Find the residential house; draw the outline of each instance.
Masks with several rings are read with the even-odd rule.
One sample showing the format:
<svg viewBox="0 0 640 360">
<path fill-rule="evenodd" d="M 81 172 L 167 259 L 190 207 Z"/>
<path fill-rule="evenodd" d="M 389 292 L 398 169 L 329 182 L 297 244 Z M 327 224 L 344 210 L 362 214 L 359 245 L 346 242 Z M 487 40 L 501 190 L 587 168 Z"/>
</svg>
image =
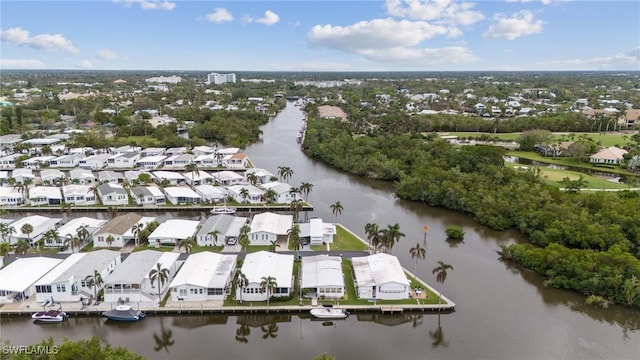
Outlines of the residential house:
<svg viewBox="0 0 640 360">
<path fill-rule="evenodd" d="M 146 156 L 141 158 L 137 160 L 136 165 L 137 168 L 150 169 L 155 169 L 159 167 L 164 164 L 164 160 L 168 158 L 167 157 L 163 155 L 156 155 L 152 156 Z"/>
<path fill-rule="evenodd" d="M 49 166 L 53 168 L 74 168 L 80 164 L 80 160 L 83 156 L 83 154 L 69 154 L 67 155 L 63 155 L 55 158 L 49 161 Z"/>
<path fill-rule="evenodd" d="M 2 186 L 4 187 L 0 187 L 0 206 L 18 206 L 23 204 L 25 200 L 22 192 L 17 189 L 13 187 L 6 187 Z"/>
<path fill-rule="evenodd" d="M 148 237 L 150 244 L 163 245 L 177 245 L 180 241 L 192 237 L 196 232 L 200 221 L 179 219 L 169 219 L 158 226 Z"/>
<path fill-rule="evenodd" d="M 251 174 L 255 174 L 257 181 L 258 184 L 265 184 L 273 181 L 271 180 L 278 177 L 276 176 L 270 172 L 264 169 L 258 168 L 250 168 L 245 171 L 245 175 L 244 177 L 247 182 L 249 182 L 248 179 L 248 175 Z"/>
<path fill-rule="evenodd" d="M 54 184 L 59 185 L 62 179 L 66 178 L 66 177 L 62 171 L 55 169 L 45 169 L 40 171 L 40 178 L 43 185 L 50 185 Z"/>
<path fill-rule="evenodd" d="M 163 162 L 164 168 L 179 169 L 183 169 L 190 164 L 194 162 L 195 156 L 191 154 L 182 154 L 180 155 L 175 155 L 167 157 Z"/>
<path fill-rule="evenodd" d="M 213 154 L 217 152 L 217 147 L 203 146 L 196 146 L 193 148 L 193 152 L 195 156 L 206 155 Z"/>
<path fill-rule="evenodd" d="M 252 185 L 246 184 L 240 185 L 227 186 L 227 192 L 229 196 L 239 203 L 243 203 L 258 204 L 263 202 L 263 198 L 265 191 Z"/>
<path fill-rule="evenodd" d="M 293 227 L 293 215 L 283 215 L 270 212 L 263 212 L 254 216 L 250 226 L 252 230 L 248 233 L 251 245 L 270 245 L 272 241 L 277 241 L 284 242 L 285 246 L 282 247 L 286 249 L 288 231 Z"/>
<path fill-rule="evenodd" d="M 191 186 L 213 183 L 214 181 L 213 177 L 208 173 L 203 171 L 199 171 L 195 172 L 187 171 L 182 174 L 185 179 L 187 184 Z"/>
<path fill-rule="evenodd" d="M 79 235 L 79 231 L 84 228 L 86 231 L 88 236 L 83 240 L 87 243 L 93 241 L 93 234 L 101 227 L 109 221 L 87 217 L 80 217 L 72 219 L 68 222 L 57 229 L 58 235 L 58 239 L 49 239 L 45 240 L 45 246 L 60 247 L 64 246 L 64 240 L 69 236 L 74 237 Z M 84 247 L 84 243 L 79 245 Z"/>
<path fill-rule="evenodd" d="M 15 245 L 19 240 L 24 239 L 32 245 L 38 242 L 48 230 L 55 229 L 57 225 L 61 220 L 60 218 L 52 218 L 39 215 L 33 215 L 20 218 L 12 223 L 11 226 L 17 231 L 8 239 L 2 239 L 5 241 L 11 241 L 10 245 Z M 25 224 L 29 224 L 31 227 L 31 232 L 27 233 L 23 232 L 23 228 Z"/>
<path fill-rule="evenodd" d="M 624 113 L 620 115 L 618 122 L 622 128 L 633 129 L 640 125 L 640 109 L 627 109 Z"/>
<path fill-rule="evenodd" d="M 137 205 L 142 206 L 153 206 L 166 204 L 166 198 L 163 192 L 158 188 L 154 186 L 137 186 L 130 189 L 133 199 Z"/>
<path fill-rule="evenodd" d="M 204 222 L 196 235 L 196 241 L 198 246 L 210 246 L 231 245 L 235 245 L 239 239 L 241 228 L 249 223 L 249 218 L 223 214 L 221 215 L 216 215 L 209 218 Z"/>
<path fill-rule="evenodd" d="M 128 205 L 129 201 L 128 192 L 119 184 L 106 183 L 101 185 L 97 187 L 99 197 L 103 205 L 107 206 Z"/>
<path fill-rule="evenodd" d="M 227 197 L 227 193 L 225 188 L 218 186 L 214 186 L 205 184 L 203 185 L 198 185 L 194 187 L 194 191 L 202 197 L 203 202 L 215 203 L 223 201 Z"/>
<path fill-rule="evenodd" d="M 169 185 L 181 185 L 186 183 L 186 180 L 183 175 L 177 172 L 165 171 L 155 171 L 151 173 L 153 174 L 154 180 L 157 184 L 161 184 L 165 180 L 167 180 Z"/>
<path fill-rule="evenodd" d="M 243 170 L 249 167 L 250 161 L 246 154 L 242 153 L 237 153 L 225 156 L 223 159 L 223 164 L 226 168 Z"/>
<path fill-rule="evenodd" d="M 326 298 L 331 299 L 339 299 L 344 297 L 345 293 L 345 284 L 342 269 L 342 258 L 339 256 L 318 255 L 314 256 L 304 256 L 301 260 L 301 288 L 306 289 L 315 297 L 322 299 Z"/>
<path fill-rule="evenodd" d="M 123 173 L 115 171 L 109 170 L 102 170 L 104 171 L 99 171 L 97 174 L 99 183 L 103 183 L 107 182 L 109 183 L 116 184 L 123 183 L 125 178 L 124 177 Z"/>
<path fill-rule="evenodd" d="M 172 148 L 166 149 L 164 155 L 165 155 L 169 157 L 185 154 L 187 153 L 187 148 L 185 147 L 175 147 L 177 148 Z"/>
<path fill-rule="evenodd" d="M 308 223 L 303 223 L 299 224 L 300 236 L 303 242 L 313 245 L 323 245 L 332 243 L 335 235 L 337 234 L 335 223 L 325 223 L 321 218 L 311 218 Z"/>
<path fill-rule="evenodd" d="M 49 165 L 49 161 L 56 158 L 55 156 L 36 156 L 22 161 L 23 167 L 29 169 L 39 169 L 44 166 L 48 166 Z"/>
<path fill-rule="evenodd" d="M 379 253 L 368 256 L 352 258 L 354 281 L 358 298 L 363 299 L 392 300 L 406 299 L 410 297 L 411 290 L 409 281 L 397 257 L 383 253 Z"/>
<path fill-rule="evenodd" d="M 78 168 L 79 169 L 74 169 L 69 171 L 69 177 L 74 184 L 85 185 L 92 185 L 96 182 L 96 178 L 92 171 L 90 170 Z"/>
<path fill-rule="evenodd" d="M 14 153 L 16 154 L 5 155 L 7 156 L 0 157 L 0 168 L 5 169 L 15 169 L 16 167 L 16 161 L 24 154 L 18 153 Z"/>
<path fill-rule="evenodd" d="M 4 304 L 11 303 L 15 301 L 23 301 L 31 296 L 35 295 L 35 283 L 59 264 L 63 260 L 46 257 L 27 257 L 17 259 L 0 270 L 0 304 Z"/>
<path fill-rule="evenodd" d="M 227 186 L 240 184 L 245 182 L 244 177 L 236 172 L 230 171 L 224 170 L 226 171 L 219 171 L 212 174 L 212 175 L 217 185 Z"/>
<path fill-rule="evenodd" d="M 94 248 L 105 247 L 123 247 L 129 240 L 133 239 L 133 236 L 127 236 L 135 225 L 142 224 L 144 225 L 142 216 L 134 213 L 128 213 L 116 217 L 105 224 L 95 232 L 93 236 Z"/>
<path fill-rule="evenodd" d="M 165 187 L 164 191 L 166 195 L 166 199 L 173 205 L 178 205 L 197 204 L 202 202 L 201 196 L 191 189 L 186 187 Z"/>
<path fill-rule="evenodd" d="M 162 297 L 178 270 L 181 263 L 178 259 L 181 254 L 172 252 L 162 252 L 150 250 L 145 250 L 138 252 L 133 252 L 111 273 L 104 287 L 104 301 L 111 303 L 129 303 L 148 302 L 157 303 L 159 300 L 159 294 Z M 151 281 L 150 273 L 157 269 L 157 264 L 160 264 L 160 268 L 168 270 L 167 279 L 163 282 L 158 283 L 158 280 Z"/>
<path fill-rule="evenodd" d="M 144 149 L 140 152 L 143 157 L 157 156 L 164 155 L 164 154 L 166 150 L 165 148 L 156 147 L 152 147 L 150 148 L 146 148 Z"/>
<path fill-rule="evenodd" d="M 36 186 L 29 191 L 29 201 L 31 206 L 54 205 L 61 205 L 63 200 L 63 196 L 59 187 L 47 186 Z"/>
<path fill-rule="evenodd" d="M 25 183 L 25 180 L 29 180 L 33 183 L 35 180 L 35 176 L 33 173 L 31 169 L 21 168 L 17 168 L 12 171 L 12 177 L 15 179 L 16 183 Z"/>
<path fill-rule="evenodd" d="M 80 159 L 79 164 L 80 168 L 96 170 L 106 167 L 107 161 L 113 154 L 104 153 L 100 154 L 93 155 Z"/>
<path fill-rule="evenodd" d="M 236 299 L 246 301 L 266 301 L 267 297 L 267 292 L 261 285 L 264 279 L 271 277 L 275 279 L 276 287 L 270 295 L 278 297 L 288 296 L 293 291 L 294 285 L 293 267 L 294 259 L 294 255 L 279 254 L 271 252 L 261 251 L 246 254 L 241 270 L 248 280 L 248 285 L 241 289 L 236 288 Z"/>
<path fill-rule="evenodd" d="M 180 270 L 170 285 L 172 301 L 195 301 L 218 300 L 224 300 L 227 295 L 231 293 L 231 287 L 237 260 L 237 255 L 226 255 L 210 252 L 201 252 L 194 254 L 190 254 Z"/>
<path fill-rule="evenodd" d="M 80 206 L 89 205 L 93 205 L 97 204 L 97 195 L 92 187 L 87 185 L 78 185 L 73 184 L 69 185 L 62 186 L 62 190 L 64 197 L 64 202 L 67 204 L 72 204 Z"/>
<path fill-rule="evenodd" d="M 137 153 L 137 154 L 141 153 L 142 149 L 142 148 L 138 146 L 125 145 L 117 148 L 112 148 L 111 151 L 112 154 L 118 154 L 133 153 Z"/>
<path fill-rule="evenodd" d="M 127 152 L 123 153 L 120 153 L 112 156 L 107 159 L 107 168 L 113 168 L 122 169 L 127 168 L 131 169 L 136 167 L 136 165 L 141 156 L 139 153 L 133 152 Z"/>
<path fill-rule="evenodd" d="M 261 188 L 265 190 L 265 191 L 272 190 L 275 192 L 275 199 L 273 199 L 275 203 L 284 204 L 288 204 L 297 199 L 297 194 L 292 194 L 291 192 L 292 186 L 287 183 L 284 183 L 276 181 L 275 182 L 271 182 L 261 185 Z"/>
<path fill-rule="evenodd" d="M 613 146 L 601 150 L 594 154 L 589 157 L 590 163 L 597 164 L 617 165 L 621 164 L 624 160 L 624 155 L 629 151 Z"/>
</svg>

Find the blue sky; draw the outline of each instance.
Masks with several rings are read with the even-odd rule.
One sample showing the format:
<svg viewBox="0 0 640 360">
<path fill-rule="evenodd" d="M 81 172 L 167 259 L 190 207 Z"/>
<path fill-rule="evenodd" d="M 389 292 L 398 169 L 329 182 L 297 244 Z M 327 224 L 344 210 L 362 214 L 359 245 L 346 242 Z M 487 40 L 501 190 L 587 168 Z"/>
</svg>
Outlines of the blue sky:
<svg viewBox="0 0 640 360">
<path fill-rule="evenodd" d="M 474 1 L 434 0 L 336 1 L 182 1 L 178 0 L 50 1 L 1 0 L 0 5 L 0 68 L 144 70 L 271 71 L 409 71 L 502 70 L 640 70 L 640 1 L 528 0 Z"/>
</svg>

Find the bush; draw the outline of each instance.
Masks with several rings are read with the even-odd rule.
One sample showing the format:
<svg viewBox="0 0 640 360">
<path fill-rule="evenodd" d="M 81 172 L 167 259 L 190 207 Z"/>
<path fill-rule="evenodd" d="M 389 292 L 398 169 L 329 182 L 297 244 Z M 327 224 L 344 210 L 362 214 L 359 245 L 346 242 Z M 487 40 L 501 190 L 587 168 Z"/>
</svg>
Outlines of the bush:
<svg viewBox="0 0 640 360">
<path fill-rule="evenodd" d="M 454 225 L 450 225 L 446 230 L 446 234 L 448 238 L 448 239 L 459 240 L 463 240 L 465 232 L 464 231 L 461 226 Z"/>
</svg>

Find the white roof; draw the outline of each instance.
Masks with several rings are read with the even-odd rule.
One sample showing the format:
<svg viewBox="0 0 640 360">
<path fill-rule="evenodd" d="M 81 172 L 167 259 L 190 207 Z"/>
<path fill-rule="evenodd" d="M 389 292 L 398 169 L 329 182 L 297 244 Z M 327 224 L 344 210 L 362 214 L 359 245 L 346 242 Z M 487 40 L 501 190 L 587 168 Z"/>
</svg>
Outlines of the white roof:
<svg viewBox="0 0 640 360">
<path fill-rule="evenodd" d="M 193 172 L 189 171 L 182 174 L 185 178 L 192 180 L 199 180 L 203 179 L 212 178 L 212 177 L 209 173 L 202 171 L 199 170 L 194 176 Z"/>
<path fill-rule="evenodd" d="M 32 199 L 42 197 L 49 199 L 62 199 L 61 189 L 59 187 L 47 186 L 37 186 L 29 190 L 29 198 Z"/>
<path fill-rule="evenodd" d="M 193 285 L 206 288 L 224 288 L 227 284 L 229 278 L 236 265 L 237 255 L 226 255 L 210 252 L 200 252 L 189 256 L 171 283 L 170 287 L 174 287 L 184 285 Z"/>
<path fill-rule="evenodd" d="M 107 268 L 108 265 L 113 262 L 116 258 L 122 255 L 117 251 L 103 249 L 86 253 L 79 253 L 84 255 L 75 261 L 63 271 L 57 274 L 58 276 L 54 278 L 53 276 L 49 277 L 57 268 L 55 269 L 40 280 L 37 284 L 52 284 L 68 280 L 72 276 L 78 279 L 82 279 L 88 276 L 92 276 L 95 270 L 100 272 Z M 72 254 L 58 266 L 66 265 L 67 260 L 77 254 Z"/>
<path fill-rule="evenodd" d="M 218 149 L 218 153 L 225 154 L 234 154 L 239 152 L 240 150 L 240 148 L 235 147 L 232 147 L 228 148 L 222 148 Z"/>
<path fill-rule="evenodd" d="M 74 265 L 88 253 L 76 253 L 70 255 L 56 266 L 54 269 L 49 272 L 39 280 L 37 281 L 36 285 L 47 285 L 51 284 L 70 268 Z"/>
<path fill-rule="evenodd" d="M 77 235 L 77 229 L 82 226 L 86 225 L 88 230 L 90 234 L 94 233 L 95 231 L 103 225 L 109 221 L 107 220 L 103 220 L 87 217 L 82 217 L 78 218 L 75 218 L 71 220 L 66 224 L 57 229 L 60 238 L 63 238 L 70 234 L 73 236 Z"/>
<path fill-rule="evenodd" d="M 356 257 L 352 258 L 352 262 L 356 281 L 359 286 L 379 286 L 393 282 L 403 284 L 408 286 L 409 282 L 397 257 L 387 254 L 380 253 L 363 257 Z"/>
<path fill-rule="evenodd" d="M 138 162 L 162 162 L 165 158 L 166 160 L 167 156 L 161 155 L 153 155 L 155 156 L 150 156 L 144 157 L 139 159 Z"/>
<path fill-rule="evenodd" d="M 95 176 L 91 170 L 79 168 L 74 169 L 70 170 L 69 175 L 70 173 L 70 178 L 75 179 L 75 178 L 79 179 L 88 178 L 94 178 L 95 180 Z"/>
<path fill-rule="evenodd" d="M 92 191 L 92 187 L 88 185 L 82 185 L 70 184 L 72 185 L 67 185 L 63 186 L 63 193 L 64 195 L 77 194 L 87 195 Z"/>
<path fill-rule="evenodd" d="M 23 198 L 23 194 L 20 192 L 15 188 L 14 187 L 0 186 L 0 198 Z"/>
<path fill-rule="evenodd" d="M 137 224 L 143 224 L 143 227 L 145 227 L 151 222 L 155 221 L 157 219 L 154 217 L 150 217 L 146 216 L 148 217 L 142 217 L 137 221 L 136 221 L 134 225 Z M 133 225 L 121 235 L 125 238 L 131 237 L 132 238 L 134 237 L 133 230 Z"/>
<path fill-rule="evenodd" d="M 269 212 L 265 212 L 255 215 L 251 224 L 251 233 L 264 232 L 271 233 L 279 235 L 286 235 L 288 231 L 292 227 L 293 223 L 293 215 L 283 215 Z"/>
<path fill-rule="evenodd" d="M 291 190 L 292 186 L 286 183 L 275 181 L 276 182 L 271 182 L 261 185 L 262 188 L 266 190 L 272 189 L 273 190 L 278 194 L 287 193 Z"/>
<path fill-rule="evenodd" d="M 244 179 L 244 177 L 235 172 L 226 170 L 225 170 L 214 173 L 213 176 L 215 178 L 219 180 L 217 181 L 228 181 Z"/>
<path fill-rule="evenodd" d="M 291 287 L 292 283 L 294 255 L 280 254 L 263 251 L 250 253 L 245 256 L 241 272 L 246 276 L 249 283 L 260 283 L 262 278 L 270 276 L 275 277 L 278 287 Z"/>
<path fill-rule="evenodd" d="M 336 233 L 335 224 L 331 223 L 324 223 L 322 219 L 317 218 L 313 218 L 307 223 L 299 223 L 300 235 L 302 237 L 321 237 L 325 235 L 335 235 Z"/>
<path fill-rule="evenodd" d="M 222 197 L 226 196 L 226 192 L 225 188 L 208 184 L 201 184 L 203 185 L 198 185 L 194 187 L 195 190 L 206 196 L 214 196 L 219 195 L 217 196 Z"/>
<path fill-rule="evenodd" d="M 26 290 L 41 278 L 62 262 L 62 260 L 53 258 L 43 257 L 28 257 L 18 259 L 0 270 L 0 290 L 16 292 L 22 292 Z"/>
<path fill-rule="evenodd" d="M 168 171 L 156 171 L 152 172 L 153 175 L 154 176 L 159 179 L 163 179 L 165 178 L 169 180 L 173 180 L 174 179 L 183 181 L 186 179 L 180 173 Z"/>
<path fill-rule="evenodd" d="M 318 255 L 316 256 L 308 256 L 302 257 L 302 288 L 309 288 L 335 286 L 344 287 L 344 279 L 341 266 L 342 260 L 340 256 Z"/>
<path fill-rule="evenodd" d="M 167 195 L 176 198 L 180 197 L 191 198 L 196 198 L 200 199 L 202 197 L 199 195 L 190 188 L 186 187 L 167 187 L 163 189 Z"/>
<path fill-rule="evenodd" d="M 16 237 L 22 238 L 26 238 L 27 234 L 22 233 L 21 229 L 24 224 L 30 224 L 33 228 L 33 232 L 28 235 L 32 239 L 36 238 L 37 236 L 51 228 L 53 228 L 55 224 L 59 223 L 62 220 L 59 218 L 51 218 L 43 216 L 37 215 L 31 215 L 33 216 L 24 217 L 19 219 L 15 221 L 12 225 L 16 230 Z"/>
<path fill-rule="evenodd" d="M 610 148 L 603 149 L 596 153 L 592 155 L 591 154 L 591 158 L 601 159 L 618 160 L 622 159 L 623 155 L 628 153 L 627 150 L 615 147 L 608 147 Z"/>
<path fill-rule="evenodd" d="M 57 169 L 45 169 L 40 172 L 41 178 L 46 178 L 51 177 L 58 178 L 64 176 L 64 173 L 61 171 Z"/>
<path fill-rule="evenodd" d="M 12 176 L 14 177 L 19 176 L 26 177 L 35 178 L 35 176 L 32 171 L 31 169 L 25 168 L 18 168 L 14 170 L 13 169 Z"/>
<path fill-rule="evenodd" d="M 159 225 L 149 236 L 149 240 L 156 239 L 185 239 L 189 237 L 193 236 L 196 231 L 200 221 L 193 220 L 175 219 L 170 219 Z"/>
<path fill-rule="evenodd" d="M 152 196 L 157 197 L 165 197 L 164 193 L 157 187 L 153 186 L 147 186 L 146 189 L 150 192 Z"/>
<path fill-rule="evenodd" d="M 117 267 L 109 277 L 109 283 L 123 283 L 138 284 L 142 283 L 145 278 L 149 278 L 150 271 L 156 268 L 156 264 L 160 263 L 162 268 L 170 268 L 178 259 L 181 253 L 167 252 L 163 252 L 151 250 L 145 250 L 138 252 L 133 252 Z"/>
</svg>

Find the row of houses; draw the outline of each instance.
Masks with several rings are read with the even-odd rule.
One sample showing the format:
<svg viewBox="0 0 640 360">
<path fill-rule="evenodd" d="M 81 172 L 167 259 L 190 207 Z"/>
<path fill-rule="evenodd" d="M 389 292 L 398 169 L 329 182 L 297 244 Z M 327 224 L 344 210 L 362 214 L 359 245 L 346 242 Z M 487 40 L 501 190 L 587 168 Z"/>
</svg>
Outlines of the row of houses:
<svg viewBox="0 0 640 360">
<path fill-rule="evenodd" d="M 169 290 L 173 301 L 194 301 L 223 300 L 232 294 L 232 289 L 235 285 L 236 301 L 266 301 L 268 295 L 263 285 L 265 278 L 272 277 L 276 285 L 268 294 L 277 297 L 295 296 L 294 255 L 261 251 L 247 254 L 239 270 L 237 255 L 208 252 L 201 252 L 184 257 L 179 254 L 147 250 L 132 253 L 123 260 L 120 252 L 103 249 L 91 252 L 73 254 L 64 259 L 41 257 L 20 258 L 0 270 L 0 303 L 19 301 L 35 296 L 36 302 L 76 302 L 91 299 L 103 289 L 104 301 L 110 303 L 155 303 Z M 352 258 L 352 272 L 357 296 L 362 299 L 393 300 L 410 298 L 410 283 L 398 259 L 392 255 L 380 253 L 368 256 Z M 300 292 L 312 297 L 335 299 L 343 298 L 346 292 L 341 256 L 316 255 L 301 257 Z M 168 277 L 164 283 L 152 280 L 151 272 L 159 267 L 168 271 Z M 241 288 L 233 281 L 238 269 L 247 280 Z M 95 281 L 99 275 L 102 281 Z"/>
<path fill-rule="evenodd" d="M 624 156 L 629 153 L 627 150 L 614 146 L 604 148 L 589 156 L 589 162 L 593 164 L 615 165 L 619 165 L 624 162 Z M 547 156 L 560 157 L 567 156 L 570 146 L 575 143 L 567 141 L 549 145 L 536 145 L 535 150 L 542 155 Z"/>
</svg>

